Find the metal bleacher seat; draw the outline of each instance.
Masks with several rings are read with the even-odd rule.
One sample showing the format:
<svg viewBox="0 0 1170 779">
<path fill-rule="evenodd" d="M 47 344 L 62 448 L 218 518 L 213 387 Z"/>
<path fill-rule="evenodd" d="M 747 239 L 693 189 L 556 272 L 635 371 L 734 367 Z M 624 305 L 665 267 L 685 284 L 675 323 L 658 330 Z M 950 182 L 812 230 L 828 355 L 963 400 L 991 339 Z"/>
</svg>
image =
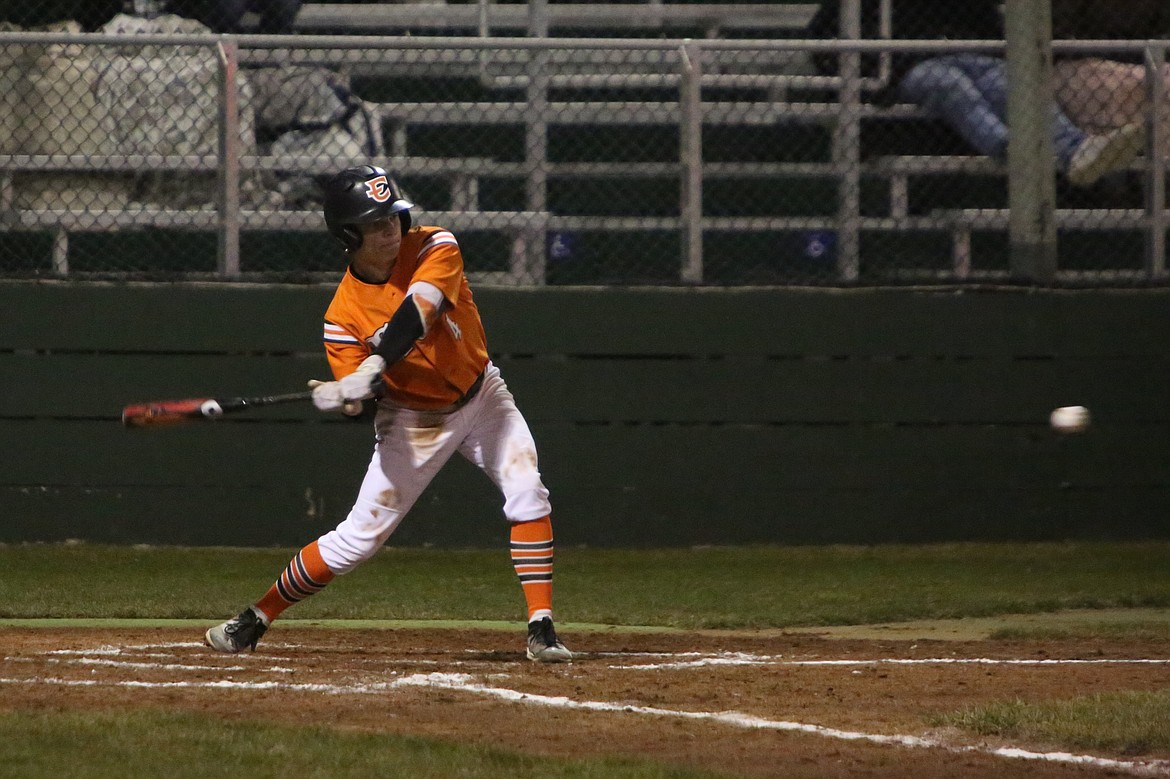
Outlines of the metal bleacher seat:
<svg viewBox="0 0 1170 779">
<path fill-rule="evenodd" d="M 745 31 L 774 32 L 782 35 L 805 28 L 816 8 L 816 3 L 675 3 L 653 2 L 631 3 L 546 3 L 549 32 L 594 35 L 601 30 L 625 30 L 653 35 L 668 34 L 676 37 L 680 31 L 698 31 L 705 37 Z M 471 3 L 422 2 L 356 3 L 307 3 L 302 6 L 295 23 L 298 33 L 386 34 L 405 32 L 459 34 L 522 34 L 529 28 L 533 4 L 484 2 Z"/>
<path fill-rule="evenodd" d="M 297 20 L 298 34 L 352 34 L 354 45 L 239 46 L 240 65 L 299 63 L 338 67 L 361 79 L 416 77 L 450 81 L 474 77 L 481 96 L 422 90 L 402 99 L 368 99 L 365 104 L 376 120 L 381 161 L 401 176 L 437 180 L 449 188 L 430 215 L 457 229 L 497 231 L 511 236 L 513 262 L 507 280 L 540 279 L 545 230 L 668 231 L 737 231 L 754 232 L 817 230 L 901 232 L 940 231 L 952 235 L 951 275 L 961 279 L 972 273 L 971 231 L 1002 229 L 1007 223 L 1006 210 L 965 202 L 942 212 L 911 202 L 912 180 L 940 176 L 1004 177 L 1005 167 L 983 157 L 934 153 L 862 152 L 860 137 L 835 132 L 844 115 L 840 79 L 815 75 L 806 57 L 782 46 L 708 47 L 692 105 L 685 105 L 678 39 L 660 53 L 627 62 L 601 46 L 544 50 L 555 66 L 544 76 L 543 93 L 526 92 L 532 80 L 530 51 L 506 43 L 508 36 L 526 37 L 533 22 L 529 3 L 385 3 L 305 3 Z M 575 127 L 682 127 L 689 111 L 696 125 L 742 128 L 805 125 L 850 148 L 806 159 L 744 161 L 701 159 L 698 174 L 707 181 L 840 180 L 840 192 L 856 191 L 861 177 L 881 181 L 888 194 L 888 210 L 863 213 L 859 204 L 774 216 L 680 212 L 668 216 L 557 214 L 540 199 L 514 203 L 514 210 L 481 210 L 480 179 L 510 180 L 523 186 L 528 180 L 606 179 L 621 182 L 692 176 L 683 153 L 670 161 L 630 161 L 599 155 L 564 161 L 540 147 L 523 159 L 494 159 L 472 149 L 436 156 L 415 153 L 412 129 L 467 125 L 517 128 L 553 124 Z M 808 3 L 552 3 L 542 4 L 547 32 L 583 40 L 594 33 L 618 31 L 655 40 L 688 32 L 707 35 L 768 33 L 771 40 L 800 37 L 816 7 Z M 230 218 L 238 231 L 318 231 L 322 218 L 313 211 L 267 210 L 241 203 L 235 218 L 210 208 L 186 210 L 140 207 L 119 211 L 13 210 L 10 196 L 2 203 L 8 229 L 54 231 L 53 266 L 58 273 L 68 273 L 68 233 L 156 227 L 205 231 L 221 229 Z M 212 157 L 0 158 L 0 177 L 26 171 L 216 171 L 219 161 Z M 240 156 L 240 172 L 273 171 L 310 175 L 335 170 L 345 159 Z M 929 119 L 914 105 L 879 106 L 865 99 L 872 82 L 848 108 L 858 121 L 920 122 Z M 481 50 L 427 45 L 440 34 L 480 37 Z M 1061 226 L 1092 219 L 1076 208 L 1057 213 Z M 1141 226 L 1141 213 L 1112 213 L 1114 225 Z M 647 84 L 660 89 L 649 97 L 637 91 Z M 401 35 L 393 46 L 385 45 L 387 35 Z"/>
</svg>

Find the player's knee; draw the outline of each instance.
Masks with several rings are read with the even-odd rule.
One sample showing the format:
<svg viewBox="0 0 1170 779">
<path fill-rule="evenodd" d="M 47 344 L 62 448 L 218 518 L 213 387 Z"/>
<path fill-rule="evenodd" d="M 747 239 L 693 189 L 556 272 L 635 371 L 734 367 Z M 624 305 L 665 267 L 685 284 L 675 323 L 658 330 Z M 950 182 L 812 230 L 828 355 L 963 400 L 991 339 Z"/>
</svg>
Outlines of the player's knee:
<svg viewBox="0 0 1170 779">
<path fill-rule="evenodd" d="M 330 570 L 339 575 L 347 573 L 361 563 L 373 556 L 382 545 L 370 539 L 350 537 L 334 538 L 327 547 L 323 544 L 319 544 L 323 559 Z"/>
<path fill-rule="evenodd" d="M 332 572 L 338 575 L 347 573 L 370 556 L 373 552 L 367 553 L 363 545 L 354 544 L 352 539 L 342 536 L 337 529 L 321 537 L 318 541 L 318 548 L 323 561 Z"/>
<path fill-rule="evenodd" d="M 330 569 L 339 574 L 347 572 L 371 557 L 382 547 L 399 524 L 403 516 L 401 512 L 377 501 L 373 502 L 358 501 L 345 520 L 335 530 L 323 537 L 319 543 L 323 558 Z"/>
<path fill-rule="evenodd" d="M 504 510 L 505 517 L 512 522 L 520 522 L 531 521 L 549 515 L 551 511 L 551 504 L 549 500 L 549 492 L 542 484 L 534 487 L 506 495 Z"/>
</svg>

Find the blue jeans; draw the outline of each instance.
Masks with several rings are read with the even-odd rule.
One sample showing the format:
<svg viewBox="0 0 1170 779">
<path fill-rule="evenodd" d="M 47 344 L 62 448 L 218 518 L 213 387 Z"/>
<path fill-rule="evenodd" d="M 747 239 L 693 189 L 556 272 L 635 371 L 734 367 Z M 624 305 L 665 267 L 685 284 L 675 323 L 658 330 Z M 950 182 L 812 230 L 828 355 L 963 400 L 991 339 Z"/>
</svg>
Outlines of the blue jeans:
<svg viewBox="0 0 1170 779">
<path fill-rule="evenodd" d="M 945 122 L 978 151 L 998 161 L 1006 161 L 1008 147 L 1006 61 L 1001 58 L 978 54 L 963 53 L 934 57 L 918 63 L 903 78 L 898 86 L 899 95 L 904 100 L 918 105 Z M 1087 136 L 1058 108 L 1054 107 L 1052 127 L 1055 156 L 1060 170 L 1066 170 L 1073 153 Z"/>
</svg>

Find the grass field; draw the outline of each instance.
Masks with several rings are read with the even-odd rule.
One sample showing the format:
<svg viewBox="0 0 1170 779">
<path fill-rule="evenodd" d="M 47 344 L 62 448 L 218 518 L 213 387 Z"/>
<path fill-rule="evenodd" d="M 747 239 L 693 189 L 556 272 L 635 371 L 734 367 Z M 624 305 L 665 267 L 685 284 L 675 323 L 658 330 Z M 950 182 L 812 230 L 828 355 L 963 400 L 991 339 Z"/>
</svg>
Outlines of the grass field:
<svg viewBox="0 0 1170 779">
<path fill-rule="evenodd" d="M 755 547 L 641 550 L 557 549 L 556 602 L 561 621 L 625 626 L 644 625 L 689 629 L 752 628 L 864 624 L 917 619 L 938 619 L 1087 608 L 1170 607 L 1170 542 L 1138 544 L 965 544 L 910 546 Z M 142 618 L 211 619 L 229 615 L 262 595 L 296 549 L 121 547 L 78 544 L 0 546 L 0 618 Z M 301 619 L 519 620 L 522 603 L 506 550 L 449 550 L 389 548 L 286 615 Z"/>
<path fill-rule="evenodd" d="M 773 547 L 636 550 L 558 549 L 556 602 L 561 630 L 586 636 L 590 631 L 804 631 L 866 630 L 914 620 L 922 626 L 976 623 L 983 638 L 993 642 L 1097 641 L 1103 644 L 1141 639 L 1156 646 L 1170 642 L 1170 543 L 981 544 L 860 547 Z M 0 776 L 198 776 L 225 770 L 243 775 L 367 776 L 474 777 L 685 777 L 742 776 L 654 759 L 602 754 L 584 758 L 538 756 L 503 747 L 491 749 L 458 738 L 374 733 L 330 723 L 273 723 L 243 715 L 229 722 L 156 703 L 140 711 L 79 711 L 65 703 L 36 711 L 0 701 Z M 75 544 L 0 546 L 0 634 L 47 625 L 190 625 L 191 636 L 260 596 L 296 550 L 272 549 L 113 547 Z M 286 614 L 287 621 L 356 627 L 441 625 L 521 631 L 520 594 L 505 551 L 398 549 L 387 550 Z M 923 718 L 922 727 L 952 727 L 977 737 L 1011 738 L 1126 754 L 1170 752 L 1170 693 L 1156 689 L 1065 696 L 1038 702 L 1005 697 Z M 1049 615 L 1052 620 L 1020 620 L 1017 615 Z"/>
<path fill-rule="evenodd" d="M 193 779 L 214 775 L 261 777 L 291 774 L 287 767 L 296 766 L 296 775 L 308 777 L 414 777 L 440 779 L 452 777 L 519 777 L 527 775 L 560 779 L 701 779 L 719 774 L 668 768 L 645 761 L 623 760 L 548 760 L 541 757 L 429 739 L 346 732 L 326 727 L 290 727 L 261 722 L 219 722 L 182 712 L 153 711 L 128 713 L 82 714 L 50 712 L 0 714 L 0 732 L 5 736 L 0 777 L 177 777 Z"/>
</svg>

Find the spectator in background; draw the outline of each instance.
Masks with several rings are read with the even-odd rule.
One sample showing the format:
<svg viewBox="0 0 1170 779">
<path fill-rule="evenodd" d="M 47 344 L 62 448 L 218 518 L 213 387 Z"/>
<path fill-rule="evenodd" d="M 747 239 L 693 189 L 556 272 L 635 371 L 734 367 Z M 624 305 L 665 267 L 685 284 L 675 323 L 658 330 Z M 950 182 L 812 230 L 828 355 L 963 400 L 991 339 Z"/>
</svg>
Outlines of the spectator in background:
<svg viewBox="0 0 1170 779">
<path fill-rule="evenodd" d="M 1055 57 L 1056 99 L 1073 121 L 1090 132 L 1105 133 L 1135 123 L 1144 123 L 1149 120 L 1150 96 L 1143 53 L 1112 53 L 1107 58 L 1101 55 L 1063 54 Z M 1165 37 L 1170 29 L 1170 3 L 1161 0 L 1053 0 L 1053 39 L 1140 40 Z M 1167 99 L 1163 102 L 1160 120 L 1163 130 L 1163 158 L 1170 158 L 1170 66 L 1162 66 L 1161 83 Z"/>
<path fill-rule="evenodd" d="M 70 20 L 78 22 L 87 33 L 96 30 L 122 10 L 123 6 L 122 0 L 87 0 L 83 2 L 75 0 L 35 0 L 31 2 L 13 3 L 0 3 L 0 23 L 7 22 L 23 28 L 35 28 Z"/>
<path fill-rule="evenodd" d="M 241 22 L 247 12 L 257 13 L 261 17 L 256 31 L 263 34 L 292 34 L 296 16 L 302 4 L 302 0 L 168 0 L 167 10 L 180 16 L 196 19 L 218 33 L 237 33 L 242 31 Z"/>
<path fill-rule="evenodd" d="M 1006 60 L 1002 57 L 976 53 L 913 53 L 892 55 L 890 82 L 874 97 L 879 103 L 900 100 L 917 104 L 947 124 L 977 151 L 1000 162 L 1006 161 L 1008 148 Z M 1142 123 L 1127 123 L 1096 135 L 1082 130 L 1058 107 L 1052 117 L 1053 144 L 1058 168 L 1076 186 L 1090 186 L 1106 174 L 1126 166 L 1144 149 L 1146 133 Z M 932 0 L 892 0 L 892 37 L 899 39 L 951 39 L 1004 40 L 1004 31 L 998 0 L 972 0 L 959 8 Z M 810 24 L 810 37 L 829 38 L 838 36 L 840 0 L 824 0 Z M 862 0 L 861 37 L 871 39 L 879 37 L 880 0 Z M 821 73 L 836 73 L 836 55 L 816 56 L 815 62 Z"/>
</svg>

